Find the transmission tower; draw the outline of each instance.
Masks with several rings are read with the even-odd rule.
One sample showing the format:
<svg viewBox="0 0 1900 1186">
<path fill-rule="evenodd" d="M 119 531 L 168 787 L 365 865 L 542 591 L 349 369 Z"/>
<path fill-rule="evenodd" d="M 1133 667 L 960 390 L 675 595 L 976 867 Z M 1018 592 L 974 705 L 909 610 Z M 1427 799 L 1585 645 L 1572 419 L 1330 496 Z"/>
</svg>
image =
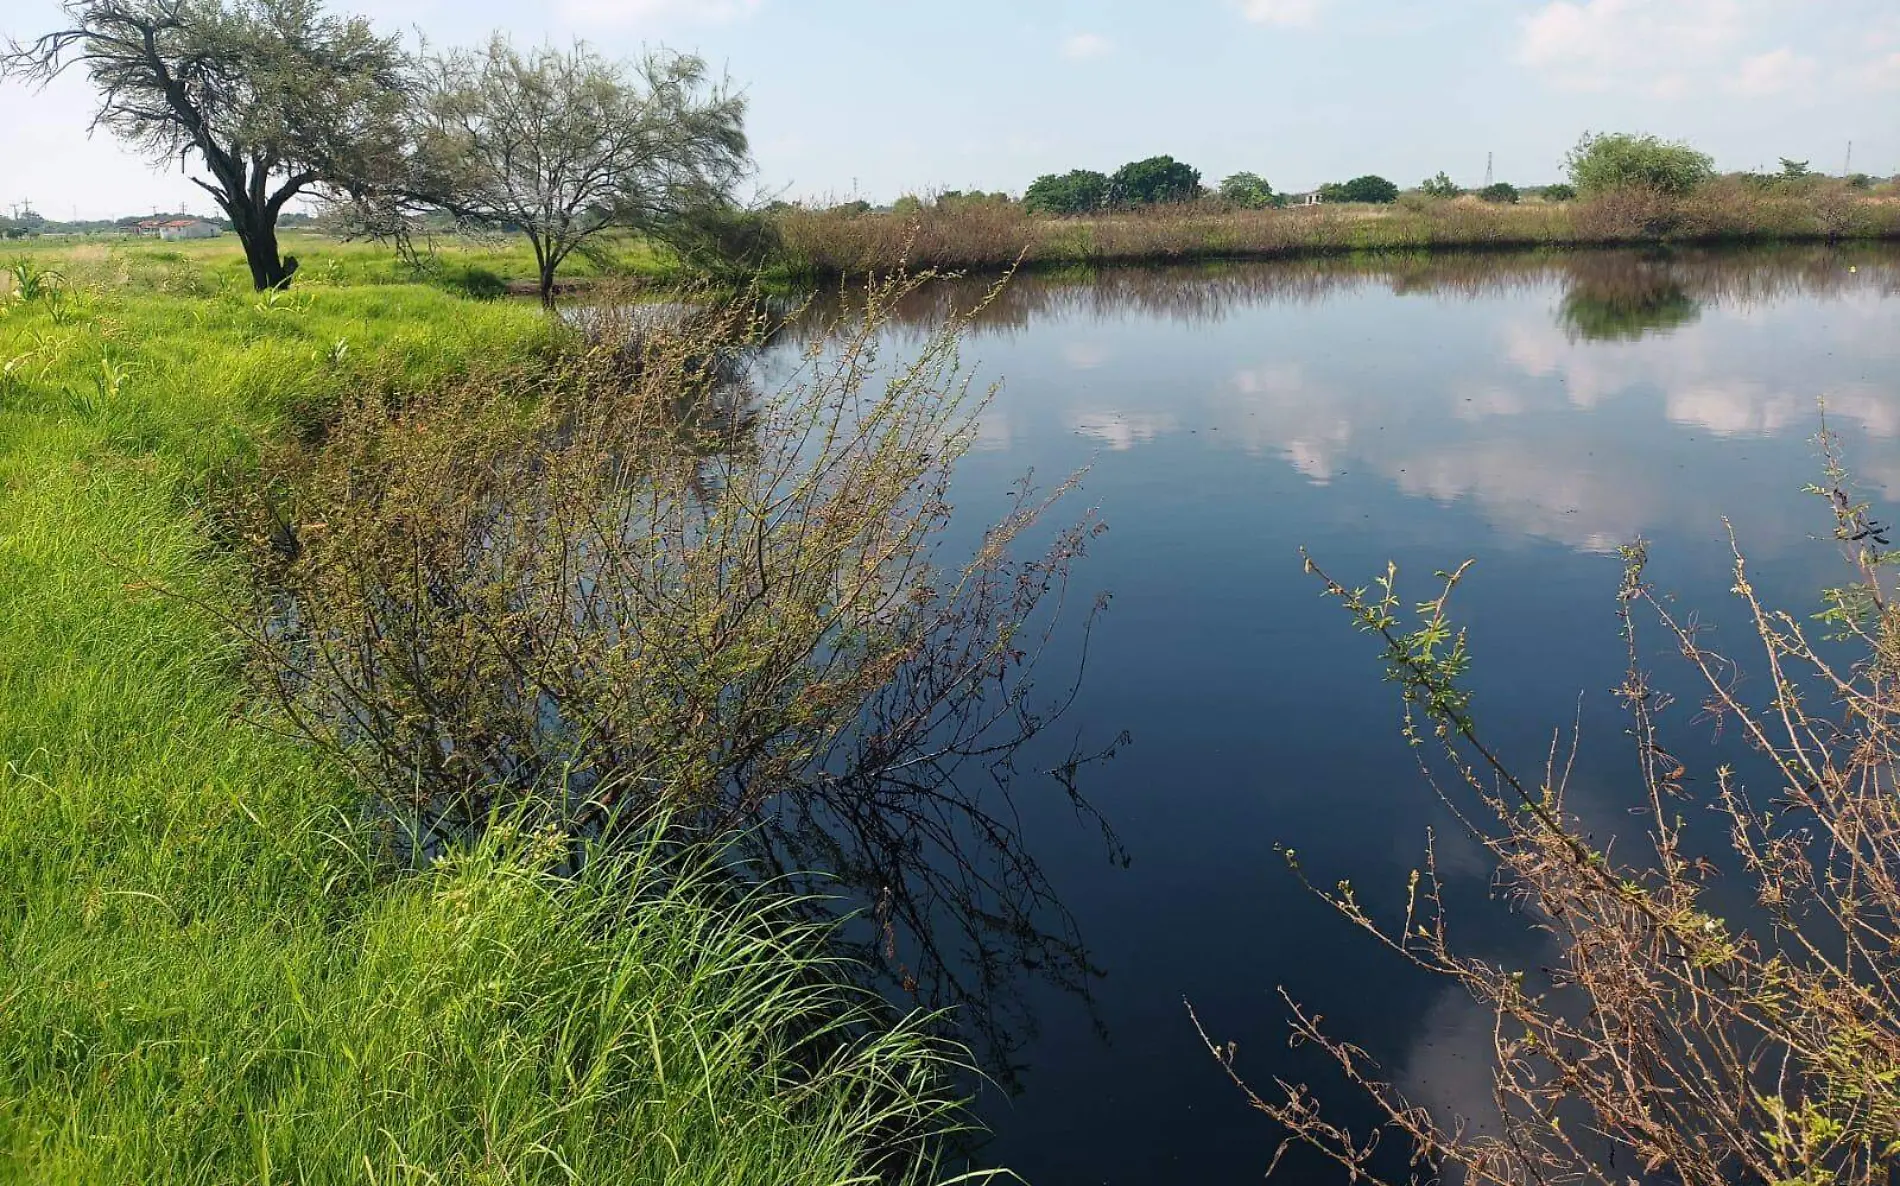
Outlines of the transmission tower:
<svg viewBox="0 0 1900 1186">
<path fill-rule="evenodd" d="M 1487 160 L 1484 184 L 1487 189 L 1494 184 L 1493 153 L 1487 151 Z"/>
<path fill-rule="evenodd" d="M 1852 175 L 1852 153 L 1853 143 L 1851 139 L 1847 143 L 1846 155 L 1843 172 L 1843 177 Z"/>
</svg>

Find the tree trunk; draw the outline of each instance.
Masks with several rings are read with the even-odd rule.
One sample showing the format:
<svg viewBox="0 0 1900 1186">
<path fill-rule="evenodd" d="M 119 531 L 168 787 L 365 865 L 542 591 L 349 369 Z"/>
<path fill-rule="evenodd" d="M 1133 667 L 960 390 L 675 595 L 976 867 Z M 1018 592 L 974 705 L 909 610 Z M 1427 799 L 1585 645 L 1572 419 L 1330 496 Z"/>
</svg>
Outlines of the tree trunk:
<svg viewBox="0 0 1900 1186">
<path fill-rule="evenodd" d="M 540 266 L 540 295 L 544 308 L 551 310 L 555 307 L 555 281 L 557 265 L 550 261 L 544 261 Z"/>
<path fill-rule="evenodd" d="M 234 205 L 230 209 L 234 227 L 243 247 L 255 289 L 260 292 L 288 288 L 298 265 L 294 257 L 279 257 L 275 215 L 247 204 Z"/>
</svg>

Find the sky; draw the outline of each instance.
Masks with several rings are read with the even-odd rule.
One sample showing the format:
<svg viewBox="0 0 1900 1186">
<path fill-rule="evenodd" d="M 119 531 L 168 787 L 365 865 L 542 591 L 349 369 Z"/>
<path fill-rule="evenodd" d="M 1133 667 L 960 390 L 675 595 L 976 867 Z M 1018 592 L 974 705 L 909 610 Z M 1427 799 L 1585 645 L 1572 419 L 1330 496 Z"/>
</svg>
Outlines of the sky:
<svg viewBox="0 0 1900 1186">
<path fill-rule="evenodd" d="M 1490 152 L 1498 179 L 1531 185 L 1560 179 L 1564 153 L 1585 130 L 1645 131 L 1694 143 L 1725 169 L 1772 167 L 1784 155 L 1839 173 L 1851 142 L 1854 169 L 1882 175 L 1900 173 L 1900 2 L 1885 0 L 1102 0 L 430 0 L 332 0 L 333 9 L 367 12 L 381 27 L 440 45 L 477 43 L 499 28 L 520 44 L 585 40 L 614 55 L 660 45 L 699 53 L 748 94 L 758 193 L 791 199 L 863 197 L 876 202 L 945 188 L 1020 191 L 1039 173 L 1115 166 L 1165 152 L 1198 167 L 1208 182 L 1245 169 L 1290 192 L 1372 171 L 1409 186 L 1441 170 L 1463 185 L 1481 184 Z M 0 81 L 0 212 L 27 201 L 48 218 L 105 217 L 162 209 L 212 210 L 175 162 L 157 168 L 89 129 L 93 94 L 77 73 L 39 91 Z M 31 36 L 59 26 L 59 0 L 0 0 L 0 36 Z"/>
</svg>

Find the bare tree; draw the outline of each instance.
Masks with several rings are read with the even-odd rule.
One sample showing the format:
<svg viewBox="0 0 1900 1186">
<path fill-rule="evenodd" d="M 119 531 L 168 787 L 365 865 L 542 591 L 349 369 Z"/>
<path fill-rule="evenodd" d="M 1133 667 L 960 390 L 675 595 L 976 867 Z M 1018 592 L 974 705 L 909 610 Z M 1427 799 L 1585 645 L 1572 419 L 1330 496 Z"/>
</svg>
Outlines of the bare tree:
<svg viewBox="0 0 1900 1186">
<path fill-rule="evenodd" d="M 92 127 L 102 127 L 159 161 L 197 157 L 210 179 L 192 177 L 225 211 L 242 243 L 258 291 L 288 285 L 297 261 L 279 256 L 275 226 L 288 201 L 317 187 L 355 188 L 377 162 L 393 153 L 408 84 L 407 59 L 394 39 L 378 37 L 365 19 L 327 16 L 318 0 L 67 0 L 61 7 L 71 25 L 28 42 L 10 41 L 0 60 L 0 75 L 43 85 L 73 66 L 83 66 L 100 96 Z"/>
<path fill-rule="evenodd" d="M 744 97 L 712 82 L 702 59 L 659 50 L 630 63 L 608 60 L 582 43 L 564 51 L 545 46 L 524 53 L 497 35 L 483 51 L 453 51 L 427 65 L 424 95 L 416 107 L 408 175 L 383 211 L 385 217 L 431 208 L 446 211 L 467 227 L 525 233 L 535 251 L 541 297 L 551 303 L 558 268 L 576 251 L 586 251 L 605 232 L 615 227 L 665 238 L 705 207 L 724 205 L 748 166 Z"/>
</svg>

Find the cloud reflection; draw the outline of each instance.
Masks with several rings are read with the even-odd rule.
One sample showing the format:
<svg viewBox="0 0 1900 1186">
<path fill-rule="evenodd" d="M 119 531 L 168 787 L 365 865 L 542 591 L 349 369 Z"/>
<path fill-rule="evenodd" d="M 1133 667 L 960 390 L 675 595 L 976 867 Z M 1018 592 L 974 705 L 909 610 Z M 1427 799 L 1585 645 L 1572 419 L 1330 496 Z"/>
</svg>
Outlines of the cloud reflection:
<svg viewBox="0 0 1900 1186">
<path fill-rule="evenodd" d="M 1075 432 L 1100 441 L 1114 451 L 1126 451 L 1178 429 L 1179 423 L 1175 416 L 1164 413 L 1125 412 L 1109 409 L 1097 410 L 1079 410 L 1072 414 L 1070 423 Z"/>
<path fill-rule="evenodd" d="M 1763 480 L 1798 490 L 1822 398 L 1835 425 L 1878 442 L 1900 437 L 1900 335 L 1894 332 L 1900 253 L 1857 246 L 1717 252 L 1592 252 L 1551 257 L 1469 256 L 1108 270 L 1075 280 L 1019 276 L 979 312 L 972 331 L 972 355 L 999 338 L 1008 380 L 978 443 L 997 450 L 1032 446 L 1055 425 L 1123 454 L 1172 436 L 1195 434 L 1195 447 L 1267 458 L 1340 497 L 1377 498 L 1352 482 L 1370 476 L 1401 495 L 1473 512 L 1507 538 L 1548 540 L 1596 554 L 1658 529 L 1712 530 L 1723 513 L 1745 509 L 1764 531 L 1799 527 L 1770 519 L 1788 507 L 1761 508 Z M 924 328 L 989 292 L 975 282 L 926 285 L 900 312 L 906 328 Z M 1855 469 L 1900 494 L 1900 463 L 1867 448 Z M 1781 442 L 1775 454 L 1742 452 L 1752 440 Z M 1766 476 L 1757 461 L 1781 456 Z"/>
</svg>

